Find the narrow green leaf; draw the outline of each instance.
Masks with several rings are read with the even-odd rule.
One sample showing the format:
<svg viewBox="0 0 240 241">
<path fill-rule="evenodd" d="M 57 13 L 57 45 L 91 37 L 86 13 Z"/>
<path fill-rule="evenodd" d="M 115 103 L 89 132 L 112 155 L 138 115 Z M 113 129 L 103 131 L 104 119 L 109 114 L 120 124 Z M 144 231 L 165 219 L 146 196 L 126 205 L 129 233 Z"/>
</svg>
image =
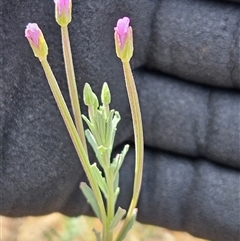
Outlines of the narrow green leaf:
<svg viewBox="0 0 240 241">
<path fill-rule="evenodd" d="M 111 110 L 108 117 L 105 121 L 106 129 L 105 134 L 105 138 L 107 141 L 107 146 L 109 146 L 109 151 L 111 152 L 113 144 L 112 141 L 111 137 L 112 129 L 112 120 L 115 110 Z"/>
<path fill-rule="evenodd" d="M 113 231 L 113 230 L 121 220 L 124 216 L 126 214 L 126 210 L 121 208 L 122 207 L 118 207 L 118 209 L 114 217 L 111 222 L 109 227 L 109 231 Z"/>
<path fill-rule="evenodd" d="M 118 188 L 119 184 L 119 172 L 117 172 L 115 176 L 114 174 L 114 190 L 116 190 Z"/>
<path fill-rule="evenodd" d="M 98 154 L 98 149 L 97 144 L 95 138 L 92 133 L 91 133 L 89 129 L 87 129 L 86 131 L 85 129 L 85 134 L 88 141 L 92 147 L 96 155 Z"/>
<path fill-rule="evenodd" d="M 91 129 L 93 125 L 88 118 L 84 115 L 82 115 L 82 119 L 85 121 L 89 128 L 91 131 Z"/>
<path fill-rule="evenodd" d="M 95 125 L 94 127 L 95 121 L 93 122 L 90 121 L 86 116 L 82 115 L 83 120 L 85 121 L 88 126 L 90 131 L 94 136 L 97 142 L 98 139 L 99 141 L 98 136 L 94 135 L 95 131 L 96 133 L 95 129 Z"/>
<path fill-rule="evenodd" d="M 86 183 L 82 182 L 80 184 L 80 188 L 83 194 L 87 200 L 87 201 L 91 206 L 94 212 L 98 218 L 102 221 L 100 209 L 98 205 L 98 201 L 96 199 L 92 190 Z"/>
<path fill-rule="evenodd" d="M 127 225 L 123 231 L 121 235 L 116 241 L 123 241 L 125 238 L 127 234 L 132 227 L 134 223 L 136 221 L 137 211 L 137 210 L 136 207 L 133 211 L 133 213 Z"/>
<path fill-rule="evenodd" d="M 117 125 L 121 119 L 121 117 L 118 111 L 114 111 L 114 115 L 112 119 L 113 128 L 116 128 L 117 126 Z"/>
<path fill-rule="evenodd" d="M 93 174 L 96 179 L 97 183 L 104 195 L 107 200 L 108 191 L 105 179 L 102 175 L 102 173 L 98 168 L 96 164 L 97 163 L 95 163 L 91 165 L 91 167 Z"/>
<path fill-rule="evenodd" d="M 94 232 L 97 239 L 97 241 L 102 241 L 101 234 L 102 233 L 98 232 L 94 227 L 92 231 Z"/>
<path fill-rule="evenodd" d="M 111 141 L 109 142 L 113 144 L 114 142 L 116 132 L 117 128 L 117 125 L 121 118 L 119 113 L 118 111 L 114 111 L 114 115 L 112 119 L 112 126 L 110 135 Z"/>
<path fill-rule="evenodd" d="M 120 193 L 120 189 L 118 186 L 114 192 L 114 201 L 113 199 L 114 204 L 114 206 L 116 202 L 119 194 Z"/>
<path fill-rule="evenodd" d="M 102 108 L 100 109 L 96 115 L 97 116 L 96 119 L 97 127 L 99 134 L 101 137 L 101 142 L 100 144 L 108 148 L 108 144 L 109 140 L 106 137 L 107 127 L 108 129 L 107 120 L 105 118 L 104 110 L 102 106 L 101 106 Z"/>
<path fill-rule="evenodd" d="M 129 144 L 125 145 L 123 150 L 122 150 L 121 154 L 117 154 L 115 158 L 114 157 L 112 165 L 115 165 L 116 166 L 114 175 L 116 175 L 119 171 L 121 167 L 125 157 L 129 149 L 129 145 L 127 145 Z"/>
<path fill-rule="evenodd" d="M 96 121 L 94 120 L 90 121 L 86 116 L 82 115 L 83 120 L 85 121 L 89 128 L 90 133 L 91 132 L 95 139 L 95 141 L 99 143 L 101 139 L 100 138 L 98 131 L 97 129 L 96 131 Z M 86 136 L 86 132 L 85 130 L 85 134 Z"/>
</svg>

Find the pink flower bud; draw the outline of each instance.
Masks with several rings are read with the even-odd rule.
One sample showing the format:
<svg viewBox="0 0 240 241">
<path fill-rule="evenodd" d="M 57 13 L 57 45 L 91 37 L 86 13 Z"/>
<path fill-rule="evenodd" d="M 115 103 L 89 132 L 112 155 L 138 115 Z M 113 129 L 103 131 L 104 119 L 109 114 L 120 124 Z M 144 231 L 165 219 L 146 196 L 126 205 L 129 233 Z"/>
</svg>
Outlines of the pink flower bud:
<svg viewBox="0 0 240 241">
<path fill-rule="evenodd" d="M 39 58 L 41 60 L 46 58 L 48 54 L 48 47 L 45 40 L 41 30 L 40 29 L 36 23 L 29 23 L 26 27 L 25 32 L 25 36 L 28 40 L 33 51 L 35 56 Z"/>
<path fill-rule="evenodd" d="M 54 0 L 55 4 L 55 16 L 57 23 L 61 26 L 66 26 L 71 22 L 72 16 L 72 1 L 70 0 Z"/>
<path fill-rule="evenodd" d="M 133 46 L 132 29 L 130 25 L 129 27 L 130 20 L 128 17 L 124 17 L 124 18 L 118 20 L 117 22 L 117 26 L 114 28 L 115 32 L 114 37 L 115 37 L 115 41 L 116 53 L 119 58 L 124 62 L 130 61 L 131 58 L 133 54 Z"/>
</svg>

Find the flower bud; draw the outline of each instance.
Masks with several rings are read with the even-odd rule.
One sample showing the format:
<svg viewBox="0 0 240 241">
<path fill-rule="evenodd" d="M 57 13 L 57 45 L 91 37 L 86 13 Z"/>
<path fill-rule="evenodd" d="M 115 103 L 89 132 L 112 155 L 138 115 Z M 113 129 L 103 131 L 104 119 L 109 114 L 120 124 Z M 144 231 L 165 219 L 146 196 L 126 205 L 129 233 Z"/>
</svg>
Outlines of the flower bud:
<svg viewBox="0 0 240 241">
<path fill-rule="evenodd" d="M 92 96 L 93 103 L 92 104 L 95 109 L 97 109 L 99 106 L 99 102 L 97 97 L 95 93 L 93 93 Z"/>
<path fill-rule="evenodd" d="M 68 25 L 71 21 L 72 17 L 72 1 L 70 0 L 54 0 L 55 4 L 55 17 L 58 24 L 63 27 Z"/>
<path fill-rule="evenodd" d="M 40 59 L 40 61 L 47 58 L 48 52 L 48 47 L 45 40 L 41 30 L 40 29 L 36 23 L 29 23 L 26 27 L 25 32 L 25 36 L 28 40 L 31 47 L 34 53 L 34 55 Z"/>
<path fill-rule="evenodd" d="M 132 29 L 130 25 L 129 27 L 130 20 L 128 17 L 124 17 L 124 18 L 118 20 L 117 22 L 117 26 L 114 28 L 115 32 L 114 34 L 116 51 L 117 56 L 123 61 L 121 62 L 129 62 L 133 54 L 133 44 Z"/>
<path fill-rule="evenodd" d="M 107 83 L 105 82 L 103 85 L 101 95 L 101 100 L 104 105 L 109 105 L 111 101 L 111 96 L 109 88 Z"/>
<path fill-rule="evenodd" d="M 93 94 L 91 87 L 88 83 L 85 83 L 83 91 L 83 96 L 84 104 L 87 106 L 91 106 L 93 102 L 92 97 L 92 92 Z"/>
<path fill-rule="evenodd" d="M 94 108 L 98 108 L 99 104 L 97 97 L 93 91 L 92 92 L 91 86 L 87 83 L 85 83 L 83 91 L 83 96 L 84 104 L 87 106 L 93 106 Z"/>
</svg>

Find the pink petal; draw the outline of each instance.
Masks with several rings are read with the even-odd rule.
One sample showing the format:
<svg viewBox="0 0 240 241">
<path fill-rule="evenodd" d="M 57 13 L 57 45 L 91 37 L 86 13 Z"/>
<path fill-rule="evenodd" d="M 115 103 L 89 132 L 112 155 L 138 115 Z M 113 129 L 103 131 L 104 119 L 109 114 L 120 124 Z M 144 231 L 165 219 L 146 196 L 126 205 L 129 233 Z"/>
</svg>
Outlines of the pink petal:
<svg viewBox="0 0 240 241">
<path fill-rule="evenodd" d="M 124 47 L 128 32 L 129 28 L 130 19 L 127 17 L 123 17 L 125 18 L 120 19 L 117 21 L 117 25 L 114 29 L 117 33 L 121 48 L 122 47 Z"/>
<path fill-rule="evenodd" d="M 127 33 L 129 27 L 130 19 L 128 17 L 124 17 L 124 18 L 118 20 L 117 25 L 114 29 L 119 33 L 117 34 L 122 34 Z"/>
<path fill-rule="evenodd" d="M 31 41 L 35 46 L 38 46 L 39 42 L 39 38 L 41 33 L 41 31 L 36 23 L 30 23 L 26 26 L 25 33 L 25 37 Z"/>
<path fill-rule="evenodd" d="M 71 4 L 71 0 L 54 0 L 54 1 L 57 6 L 59 16 L 60 15 L 64 12 L 66 12 L 67 14 L 70 4 Z"/>
</svg>

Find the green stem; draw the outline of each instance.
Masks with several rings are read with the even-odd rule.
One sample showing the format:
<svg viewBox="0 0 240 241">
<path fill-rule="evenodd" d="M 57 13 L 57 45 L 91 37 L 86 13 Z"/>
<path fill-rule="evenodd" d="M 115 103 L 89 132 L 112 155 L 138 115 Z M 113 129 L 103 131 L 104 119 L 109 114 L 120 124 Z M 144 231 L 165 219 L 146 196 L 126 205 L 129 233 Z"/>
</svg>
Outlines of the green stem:
<svg viewBox="0 0 240 241">
<path fill-rule="evenodd" d="M 111 163 L 110 159 L 111 157 L 110 152 L 109 150 L 98 157 L 102 159 L 98 161 L 104 165 L 101 165 L 104 171 L 106 183 L 107 185 L 108 195 L 106 199 L 107 211 L 107 219 L 105 223 L 103 223 L 103 241 L 112 241 L 113 239 L 113 231 L 110 231 L 109 227 L 110 227 L 111 222 L 114 217 L 115 207 L 114 187 L 113 178 L 111 168 Z"/>
<path fill-rule="evenodd" d="M 135 146 L 135 166 L 134 185 L 132 199 L 129 207 L 128 212 L 126 217 L 122 228 L 118 235 L 116 240 L 120 239 L 119 238 L 122 234 L 132 215 L 133 211 L 137 204 L 140 192 L 142 180 L 143 165 L 144 149 L 144 145 L 143 132 L 141 115 L 139 102 L 136 88 L 134 80 L 131 69 L 130 63 L 128 62 L 122 62 L 123 64 L 123 68 L 124 72 L 127 91 L 129 100 L 132 117 L 133 123 L 134 134 Z"/>
<path fill-rule="evenodd" d="M 65 27 L 61 27 L 62 41 L 63 54 L 64 58 L 66 72 L 69 91 L 70 98 L 74 116 L 74 118 L 77 130 L 79 134 L 81 141 L 82 142 L 86 152 L 87 154 L 87 148 L 85 136 L 83 126 L 80 107 L 78 94 L 75 76 L 72 57 L 70 42 L 69 38 L 68 27 L 64 26 Z"/>
<path fill-rule="evenodd" d="M 84 148 L 81 140 L 78 133 L 71 116 L 69 112 L 66 104 L 59 87 L 54 75 L 48 62 L 45 58 L 41 63 L 43 68 L 49 84 L 51 90 L 56 102 L 61 114 L 66 126 L 78 155 L 88 179 L 91 186 L 98 202 L 101 213 L 102 221 L 104 224 L 106 221 L 106 214 L 104 204 L 103 202 L 101 193 L 97 184 L 94 180 L 91 169 L 90 168 L 90 163 L 85 149 Z"/>
<path fill-rule="evenodd" d="M 110 166 L 110 155 L 107 154 L 106 157 L 108 159 L 107 162 L 109 165 L 107 166 L 109 167 L 103 168 L 106 170 L 105 173 L 108 190 L 107 208 L 107 217 L 108 221 L 107 222 L 108 232 L 107 237 L 107 241 L 112 241 L 113 239 L 113 232 L 111 231 L 110 233 L 109 228 L 109 227 L 113 218 L 114 218 L 115 205 L 114 196 L 114 189 L 112 172 Z M 106 163 L 106 162 L 102 162 L 105 163 Z"/>
</svg>

